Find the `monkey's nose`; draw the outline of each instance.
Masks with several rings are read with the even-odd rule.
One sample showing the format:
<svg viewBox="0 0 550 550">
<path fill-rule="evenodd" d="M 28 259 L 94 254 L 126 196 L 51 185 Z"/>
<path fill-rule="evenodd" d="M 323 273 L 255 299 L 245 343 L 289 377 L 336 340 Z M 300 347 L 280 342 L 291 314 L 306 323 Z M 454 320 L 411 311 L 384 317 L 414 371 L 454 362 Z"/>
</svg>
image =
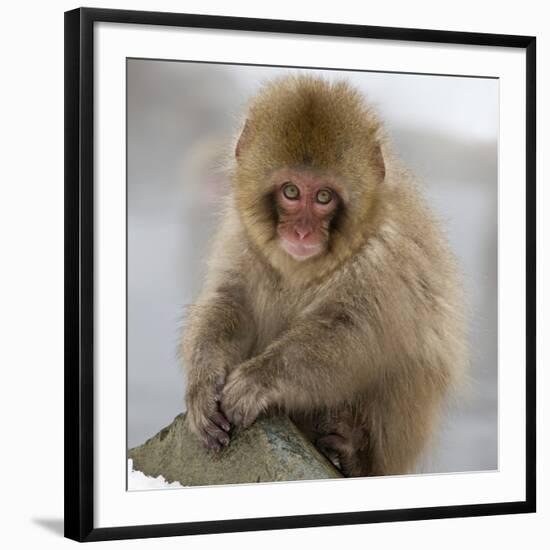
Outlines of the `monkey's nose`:
<svg viewBox="0 0 550 550">
<path fill-rule="evenodd" d="M 305 239 L 311 232 L 309 229 L 301 228 L 295 228 L 295 231 L 298 236 L 300 239 L 301 240 Z"/>
</svg>

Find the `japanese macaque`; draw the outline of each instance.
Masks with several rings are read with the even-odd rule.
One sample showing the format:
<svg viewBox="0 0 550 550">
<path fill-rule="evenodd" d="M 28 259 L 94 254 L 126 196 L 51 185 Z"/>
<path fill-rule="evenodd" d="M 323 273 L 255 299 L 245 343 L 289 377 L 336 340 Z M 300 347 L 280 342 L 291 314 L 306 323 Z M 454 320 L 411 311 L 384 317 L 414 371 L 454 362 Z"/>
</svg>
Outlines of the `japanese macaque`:
<svg viewBox="0 0 550 550">
<path fill-rule="evenodd" d="M 459 381 L 468 363 L 462 293 L 457 266 L 437 223 L 412 180 L 392 156 L 379 119 L 358 92 L 345 82 L 329 82 L 317 77 L 299 76 L 280 79 L 267 84 L 252 101 L 236 147 L 231 176 L 232 187 L 221 226 L 214 242 L 204 289 L 189 313 L 182 342 L 182 353 L 188 376 L 187 396 L 188 422 L 193 432 L 210 448 L 217 449 L 229 444 L 233 426 L 249 427 L 260 414 L 287 413 L 323 453 L 348 477 L 411 473 L 436 428 L 448 392 Z"/>
</svg>

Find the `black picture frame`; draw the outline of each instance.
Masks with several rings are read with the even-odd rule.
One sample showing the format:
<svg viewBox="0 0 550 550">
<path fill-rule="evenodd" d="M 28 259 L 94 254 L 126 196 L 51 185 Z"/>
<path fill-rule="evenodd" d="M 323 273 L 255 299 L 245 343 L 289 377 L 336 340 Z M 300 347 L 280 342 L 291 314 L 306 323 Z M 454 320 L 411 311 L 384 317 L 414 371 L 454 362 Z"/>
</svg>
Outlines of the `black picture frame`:
<svg viewBox="0 0 550 550">
<path fill-rule="evenodd" d="M 78 541 L 91 541 L 183 535 L 416 520 L 536 512 L 536 375 L 535 371 L 536 297 L 536 189 L 536 37 L 307 22 L 137 11 L 80 8 L 65 13 L 65 536 Z M 94 225 L 93 152 L 94 26 L 97 22 L 203 28 L 344 37 L 519 48 L 526 51 L 526 221 L 526 450 L 525 501 L 360 512 L 212 521 L 102 528 L 94 528 L 93 410 L 94 316 Z"/>
</svg>

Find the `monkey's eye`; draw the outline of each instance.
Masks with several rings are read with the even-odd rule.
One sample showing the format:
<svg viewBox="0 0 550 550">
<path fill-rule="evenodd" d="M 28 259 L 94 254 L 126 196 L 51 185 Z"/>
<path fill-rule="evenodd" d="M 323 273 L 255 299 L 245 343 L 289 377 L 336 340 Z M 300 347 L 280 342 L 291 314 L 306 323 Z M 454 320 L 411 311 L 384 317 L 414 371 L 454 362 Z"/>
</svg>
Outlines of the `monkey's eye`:
<svg viewBox="0 0 550 550">
<path fill-rule="evenodd" d="M 322 189 L 316 193 L 316 201 L 321 204 L 327 204 L 331 202 L 332 198 L 332 193 L 330 190 L 326 189 Z"/>
<path fill-rule="evenodd" d="M 284 185 L 283 189 L 283 193 L 284 195 L 287 199 L 294 200 L 298 199 L 300 193 L 298 187 L 292 183 L 288 183 Z"/>
</svg>

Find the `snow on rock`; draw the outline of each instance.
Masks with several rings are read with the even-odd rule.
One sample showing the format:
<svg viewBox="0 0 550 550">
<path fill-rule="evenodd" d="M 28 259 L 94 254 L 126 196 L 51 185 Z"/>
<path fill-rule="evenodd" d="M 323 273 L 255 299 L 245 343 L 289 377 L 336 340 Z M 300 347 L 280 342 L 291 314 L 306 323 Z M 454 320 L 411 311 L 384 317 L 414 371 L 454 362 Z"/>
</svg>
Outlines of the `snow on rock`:
<svg viewBox="0 0 550 550">
<path fill-rule="evenodd" d="M 133 469 L 133 461 L 130 457 L 128 460 L 128 490 L 139 490 L 175 488 L 182 488 L 182 485 L 177 481 L 169 483 L 165 479 L 161 474 L 156 477 L 147 476 L 140 471 Z"/>
</svg>

